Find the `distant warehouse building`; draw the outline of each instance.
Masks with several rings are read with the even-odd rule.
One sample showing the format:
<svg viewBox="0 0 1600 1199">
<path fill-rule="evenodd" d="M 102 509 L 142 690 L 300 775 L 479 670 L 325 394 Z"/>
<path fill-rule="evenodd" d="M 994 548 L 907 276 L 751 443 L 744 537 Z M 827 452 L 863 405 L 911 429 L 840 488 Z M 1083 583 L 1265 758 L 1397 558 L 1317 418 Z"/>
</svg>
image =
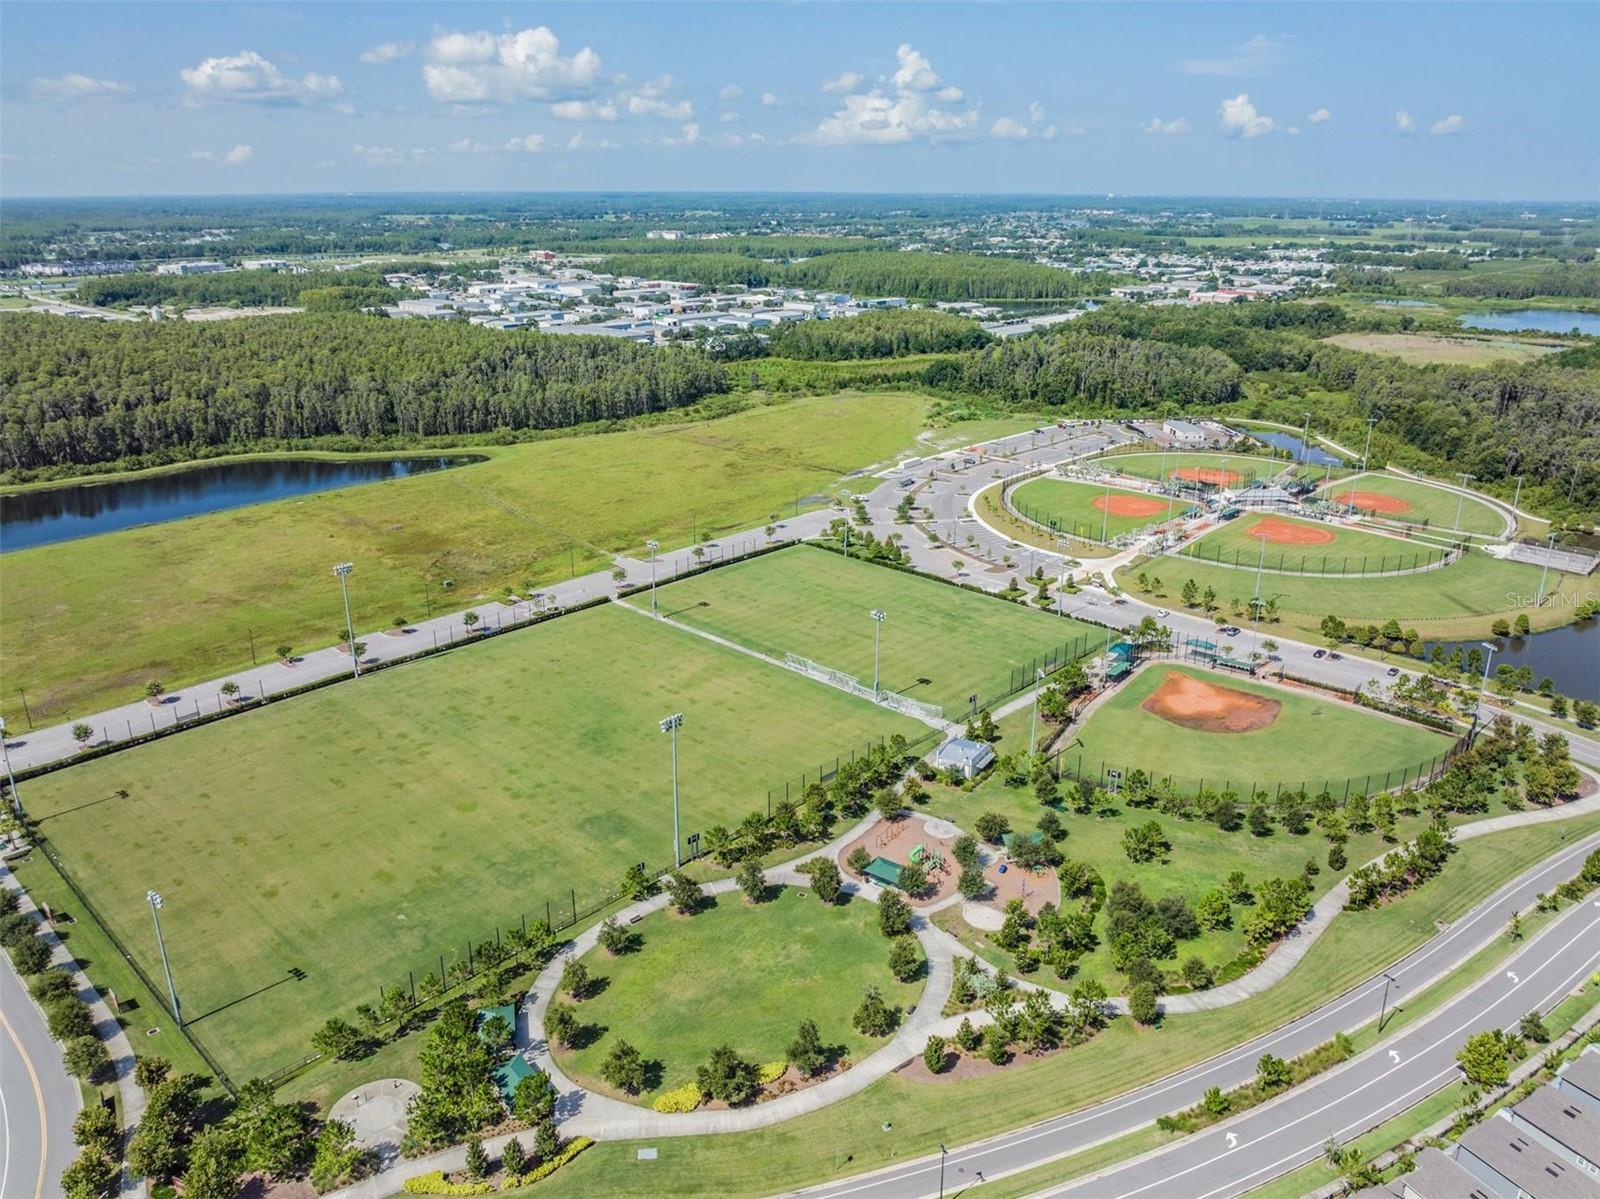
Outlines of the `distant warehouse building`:
<svg viewBox="0 0 1600 1199">
<path fill-rule="evenodd" d="M 225 272 L 229 269 L 225 263 L 218 261 L 196 261 L 197 262 L 162 263 L 156 267 L 156 273 L 162 275 L 175 275 L 186 276 Z"/>
<path fill-rule="evenodd" d="M 1203 446 L 1209 444 L 1214 438 L 1215 434 L 1198 424 L 1186 420 L 1173 419 L 1163 422 L 1163 432 L 1175 445 L 1192 446 Z"/>
</svg>

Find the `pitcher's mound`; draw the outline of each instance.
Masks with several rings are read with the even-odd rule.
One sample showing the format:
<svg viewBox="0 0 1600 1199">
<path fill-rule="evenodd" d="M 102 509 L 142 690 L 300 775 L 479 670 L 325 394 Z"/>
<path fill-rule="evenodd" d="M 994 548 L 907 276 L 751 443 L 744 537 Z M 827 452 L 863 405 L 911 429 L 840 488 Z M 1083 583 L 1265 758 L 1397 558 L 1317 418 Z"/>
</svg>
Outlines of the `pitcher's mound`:
<svg viewBox="0 0 1600 1199">
<path fill-rule="evenodd" d="M 1168 671 L 1161 685 L 1140 704 L 1145 711 L 1181 726 L 1206 732 L 1229 733 L 1251 732 L 1266 728 L 1275 721 L 1282 706 L 1277 700 L 1211 683 L 1178 671 Z"/>
<path fill-rule="evenodd" d="M 1247 535 L 1264 540 L 1270 544 L 1295 545 L 1301 546 L 1325 544 L 1335 541 L 1333 530 L 1312 525 L 1297 523 L 1269 516 L 1261 519 L 1246 530 Z"/>
<path fill-rule="evenodd" d="M 1092 507 L 1112 515 L 1132 517 L 1143 517 L 1165 512 L 1170 507 L 1168 502 L 1150 497 L 1121 494 L 1096 497 L 1092 502 Z"/>
</svg>

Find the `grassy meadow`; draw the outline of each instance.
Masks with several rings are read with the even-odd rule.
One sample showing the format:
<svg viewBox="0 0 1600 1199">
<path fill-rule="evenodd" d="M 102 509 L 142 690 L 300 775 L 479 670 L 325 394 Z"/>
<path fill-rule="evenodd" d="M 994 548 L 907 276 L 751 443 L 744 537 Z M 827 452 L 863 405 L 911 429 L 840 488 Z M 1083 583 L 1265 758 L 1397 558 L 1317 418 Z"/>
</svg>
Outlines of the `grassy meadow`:
<svg viewBox="0 0 1600 1199">
<path fill-rule="evenodd" d="M 1498 362 L 1526 362 L 1552 352 L 1560 347 L 1511 338 L 1489 338 L 1442 336 L 1433 334 L 1364 332 L 1339 334 L 1325 340 L 1350 350 L 1397 357 L 1408 363 L 1418 365 L 1483 366 Z"/>
</svg>

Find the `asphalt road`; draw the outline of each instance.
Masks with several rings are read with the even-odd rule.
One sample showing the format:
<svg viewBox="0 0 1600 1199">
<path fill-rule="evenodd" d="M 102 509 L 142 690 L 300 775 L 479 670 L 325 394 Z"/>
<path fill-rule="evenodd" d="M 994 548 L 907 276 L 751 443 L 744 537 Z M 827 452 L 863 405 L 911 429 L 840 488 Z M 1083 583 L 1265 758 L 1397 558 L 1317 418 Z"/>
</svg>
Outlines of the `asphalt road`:
<svg viewBox="0 0 1600 1199">
<path fill-rule="evenodd" d="M 80 1088 L 63 1070 L 60 1048 L 49 1034 L 42 1015 L 4 954 L 0 954 L 0 1196 L 4 1199 L 39 1199 L 60 1194 L 59 1179 L 77 1153 L 71 1139 L 71 1126 L 80 1106 Z"/>
<path fill-rule="evenodd" d="M 1330 1133 L 1345 1141 L 1416 1103 L 1451 1079 L 1455 1048 L 1476 1030 L 1513 1024 L 1531 1008 L 1545 1009 L 1600 963 L 1600 905 L 1588 903 L 1569 910 L 1519 951 L 1505 969 L 1352 1062 L 1291 1092 L 1285 1098 L 1106 1173 L 1048 1193 L 1092 1199 L 1208 1199 L 1240 1193 L 1317 1156 Z M 1227 1089 L 1250 1080 L 1261 1053 L 1290 1058 L 1377 1018 L 1386 992 L 1383 972 L 1299 1019 L 1162 1080 L 1126 1092 L 1115 1099 L 949 1152 L 944 1162 L 945 1193 L 951 1195 L 972 1183 L 1031 1168 L 1152 1124 L 1158 1118 L 1196 1103 L 1210 1085 Z M 1502 934 L 1510 915 L 1577 872 L 1588 852 L 1600 846 L 1600 833 L 1574 842 L 1498 891 L 1473 911 L 1389 968 L 1388 1005 L 1392 1010 Z M 811 1199 L 924 1199 L 941 1189 L 938 1153 L 867 1175 L 799 1192 Z"/>
</svg>

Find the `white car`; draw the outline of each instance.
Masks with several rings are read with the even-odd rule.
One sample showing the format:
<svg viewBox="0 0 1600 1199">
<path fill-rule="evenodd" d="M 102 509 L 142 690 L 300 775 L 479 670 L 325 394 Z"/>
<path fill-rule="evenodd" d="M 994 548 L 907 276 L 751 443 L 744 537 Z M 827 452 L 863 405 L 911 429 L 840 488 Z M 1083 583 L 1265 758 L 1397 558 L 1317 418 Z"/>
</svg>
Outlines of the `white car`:
<svg viewBox="0 0 1600 1199">
<path fill-rule="evenodd" d="M 1166 618 L 1170 616 L 1170 610 L 1164 609 L 1157 609 L 1157 617 Z"/>
</svg>

